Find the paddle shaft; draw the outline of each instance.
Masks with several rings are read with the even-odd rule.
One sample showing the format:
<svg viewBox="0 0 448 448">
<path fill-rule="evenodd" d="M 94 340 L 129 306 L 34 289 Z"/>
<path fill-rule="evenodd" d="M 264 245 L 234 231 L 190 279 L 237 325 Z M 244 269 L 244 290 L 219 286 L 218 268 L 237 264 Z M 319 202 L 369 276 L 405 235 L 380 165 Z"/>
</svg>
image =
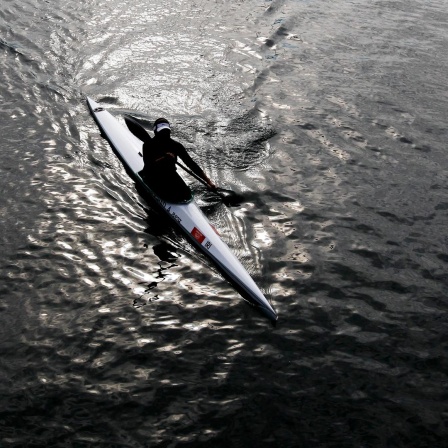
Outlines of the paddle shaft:
<svg viewBox="0 0 448 448">
<path fill-rule="evenodd" d="M 200 177 L 195 173 L 185 166 L 178 161 L 176 161 L 176 164 L 182 168 L 182 169 L 195 178 L 200 182 L 209 188 L 211 188 L 210 187 L 205 180 Z"/>
<path fill-rule="evenodd" d="M 206 186 L 211 191 L 223 199 L 227 199 L 226 196 L 219 192 L 217 188 L 212 188 L 208 185 L 206 181 L 201 178 L 192 171 L 179 162 L 177 160 L 176 163 L 179 166 L 189 174 Z"/>
</svg>

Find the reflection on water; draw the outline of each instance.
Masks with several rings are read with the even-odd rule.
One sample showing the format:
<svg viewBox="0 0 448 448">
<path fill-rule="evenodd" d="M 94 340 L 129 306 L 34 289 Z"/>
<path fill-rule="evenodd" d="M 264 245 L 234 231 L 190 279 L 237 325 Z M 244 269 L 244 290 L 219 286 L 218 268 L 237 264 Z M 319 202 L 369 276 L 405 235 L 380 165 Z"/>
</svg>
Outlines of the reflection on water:
<svg viewBox="0 0 448 448">
<path fill-rule="evenodd" d="M 440 2 L 339 3 L 279 0 L 254 2 L 172 1 L 150 5 L 143 2 L 44 2 L 7 0 L 0 11 L 0 62 L 2 69 L 0 124 L 0 246 L 0 373 L 3 411 L 0 420 L 0 446 L 230 446 L 443 446 L 446 436 L 444 393 L 446 355 L 444 351 L 447 276 L 445 119 L 446 13 Z M 242 194 L 244 200 L 237 206 L 228 208 L 192 183 L 199 205 L 271 299 L 281 318 L 273 329 L 144 201 L 97 129 L 83 101 L 85 93 L 95 98 L 119 116 L 130 112 L 149 125 L 156 115 L 170 116 L 176 136 L 219 185 Z"/>
</svg>

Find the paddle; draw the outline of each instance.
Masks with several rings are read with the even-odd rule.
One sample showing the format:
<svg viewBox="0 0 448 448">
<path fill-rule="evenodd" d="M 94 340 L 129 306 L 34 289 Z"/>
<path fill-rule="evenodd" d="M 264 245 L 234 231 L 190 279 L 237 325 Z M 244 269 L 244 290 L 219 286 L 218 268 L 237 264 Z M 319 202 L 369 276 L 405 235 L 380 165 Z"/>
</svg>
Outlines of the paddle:
<svg viewBox="0 0 448 448">
<path fill-rule="evenodd" d="M 239 205 L 242 201 L 242 197 L 231 190 L 220 188 L 211 189 L 205 181 L 192 171 L 176 160 L 176 164 L 189 174 L 207 187 L 209 191 L 215 194 L 220 197 L 225 205 L 230 206 L 234 206 Z M 146 130 L 137 120 L 130 116 L 126 115 L 124 118 L 127 126 L 131 133 L 144 143 L 147 141 L 151 140 L 151 137 Z M 229 193 L 228 197 L 222 193 Z"/>
<path fill-rule="evenodd" d="M 151 137 L 146 130 L 137 120 L 130 116 L 126 115 L 124 118 L 127 126 L 131 133 L 143 142 L 150 141 Z"/>
</svg>

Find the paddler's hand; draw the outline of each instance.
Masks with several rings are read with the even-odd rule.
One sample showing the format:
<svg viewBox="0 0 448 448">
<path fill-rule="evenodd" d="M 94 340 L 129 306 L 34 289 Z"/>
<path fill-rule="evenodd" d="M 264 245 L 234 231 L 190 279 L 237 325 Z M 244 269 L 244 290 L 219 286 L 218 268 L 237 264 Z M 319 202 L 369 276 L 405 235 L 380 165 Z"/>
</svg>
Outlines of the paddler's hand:
<svg viewBox="0 0 448 448">
<path fill-rule="evenodd" d="M 208 177 L 206 181 L 209 189 L 212 190 L 212 191 L 217 189 L 216 185 L 215 185 Z"/>
<path fill-rule="evenodd" d="M 166 154 L 159 158 L 155 160 L 155 162 L 159 162 L 164 160 L 168 160 L 170 158 L 174 159 L 176 158 L 175 154 L 171 153 L 172 152 L 167 152 Z"/>
</svg>

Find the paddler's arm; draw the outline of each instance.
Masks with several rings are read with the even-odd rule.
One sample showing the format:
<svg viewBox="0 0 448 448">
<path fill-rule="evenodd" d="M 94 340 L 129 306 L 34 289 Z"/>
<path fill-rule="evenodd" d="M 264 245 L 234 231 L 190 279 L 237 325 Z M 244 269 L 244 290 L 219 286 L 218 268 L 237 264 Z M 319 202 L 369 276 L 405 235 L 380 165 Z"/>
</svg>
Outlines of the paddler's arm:
<svg viewBox="0 0 448 448">
<path fill-rule="evenodd" d="M 201 178 L 206 182 L 209 188 L 213 190 L 217 188 L 213 182 L 205 173 L 199 166 L 191 157 L 183 146 L 184 145 L 180 145 L 178 155 L 188 168 Z"/>
</svg>

